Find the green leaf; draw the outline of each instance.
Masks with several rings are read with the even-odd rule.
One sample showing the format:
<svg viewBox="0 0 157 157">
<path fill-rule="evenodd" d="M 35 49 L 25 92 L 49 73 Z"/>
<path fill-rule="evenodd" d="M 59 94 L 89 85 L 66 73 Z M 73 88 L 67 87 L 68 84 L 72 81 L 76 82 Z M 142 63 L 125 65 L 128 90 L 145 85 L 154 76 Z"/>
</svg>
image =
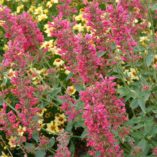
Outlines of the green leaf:
<svg viewBox="0 0 157 157">
<path fill-rule="evenodd" d="M 122 97 L 127 96 L 129 93 L 128 89 L 124 87 L 122 87 L 117 90 L 117 91 L 120 95 Z"/>
<path fill-rule="evenodd" d="M 154 59 L 154 55 L 151 53 L 150 52 L 146 58 L 146 62 L 147 66 L 150 66 L 152 63 Z"/>
<path fill-rule="evenodd" d="M 101 52 L 97 54 L 99 56 L 97 57 L 101 57 L 107 52 L 104 51 L 102 52 Z"/>
<path fill-rule="evenodd" d="M 53 137 L 52 137 L 49 142 L 47 147 L 50 148 L 54 146 L 55 142 L 55 138 Z"/>
<path fill-rule="evenodd" d="M 86 137 L 87 135 L 88 134 L 86 128 L 81 135 L 80 137 L 82 138 L 82 139 Z"/>
<path fill-rule="evenodd" d="M 85 120 L 81 119 L 77 121 L 76 121 L 74 125 L 75 128 L 82 127 L 84 127 L 84 121 Z"/>
<path fill-rule="evenodd" d="M 36 131 L 32 133 L 34 134 L 32 135 L 34 140 L 37 142 L 39 142 L 39 133 Z"/>
<path fill-rule="evenodd" d="M 96 153 L 96 157 L 102 156 L 101 155 L 101 154 L 98 150 Z"/>
<path fill-rule="evenodd" d="M 152 12 L 153 11 L 157 10 L 157 4 L 154 4 L 151 8 Z"/>
<path fill-rule="evenodd" d="M 142 99 L 138 99 L 138 104 L 143 112 L 144 113 L 146 113 L 145 101 Z"/>
<path fill-rule="evenodd" d="M 144 128 L 144 134 L 147 135 L 153 130 L 153 126 L 154 122 L 153 124 L 153 118 L 147 118 L 145 119 Z"/>
<path fill-rule="evenodd" d="M 85 89 L 86 88 L 82 85 L 79 84 L 75 85 L 75 87 L 77 91 L 81 91 Z"/>
<path fill-rule="evenodd" d="M 66 127 L 66 131 L 71 132 L 73 127 L 73 121 L 69 121 Z"/>
<path fill-rule="evenodd" d="M 84 155 L 81 157 L 92 157 L 88 154 Z"/>
<path fill-rule="evenodd" d="M 133 110 L 137 108 L 138 106 L 138 99 L 134 99 L 134 101 L 133 99 L 130 105 L 130 106 Z"/>
<path fill-rule="evenodd" d="M 70 156 L 73 157 L 74 157 L 75 150 L 75 146 L 73 141 L 71 141 L 70 144 L 70 151 L 72 155 Z"/>
<path fill-rule="evenodd" d="M 51 92 L 51 96 L 53 97 L 56 96 L 60 91 L 61 93 L 61 88 L 53 88 Z"/>
<path fill-rule="evenodd" d="M 32 154 L 35 150 L 35 148 L 34 144 L 30 143 L 28 143 L 26 142 L 24 146 L 25 148 L 28 152 L 32 152 Z"/>
<path fill-rule="evenodd" d="M 148 142 L 144 139 L 143 139 L 138 143 L 138 147 L 139 146 L 142 148 L 144 156 L 145 155 L 148 153 L 149 149 Z"/>
<path fill-rule="evenodd" d="M 67 77 L 66 76 L 66 81 L 68 81 L 73 75 L 73 73 L 69 73 Z"/>
<path fill-rule="evenodd" d="M 43 150 L 37 150 L 35 153 L 35 157 L 45 157 L 46 156 L 46 152 Z"/>
</svg>

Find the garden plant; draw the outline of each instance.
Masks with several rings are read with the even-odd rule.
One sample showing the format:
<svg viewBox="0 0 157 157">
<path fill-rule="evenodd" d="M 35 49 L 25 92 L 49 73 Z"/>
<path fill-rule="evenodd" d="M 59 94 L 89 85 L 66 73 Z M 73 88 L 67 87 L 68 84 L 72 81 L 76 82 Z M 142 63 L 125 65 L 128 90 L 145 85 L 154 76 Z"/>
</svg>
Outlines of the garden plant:
<svg viewBox="0 0 157 157">
<path fill-rule="evenodd" d="M 157 157 L 157 0 L 0 0 L 0 157 Z"/>
</svg>

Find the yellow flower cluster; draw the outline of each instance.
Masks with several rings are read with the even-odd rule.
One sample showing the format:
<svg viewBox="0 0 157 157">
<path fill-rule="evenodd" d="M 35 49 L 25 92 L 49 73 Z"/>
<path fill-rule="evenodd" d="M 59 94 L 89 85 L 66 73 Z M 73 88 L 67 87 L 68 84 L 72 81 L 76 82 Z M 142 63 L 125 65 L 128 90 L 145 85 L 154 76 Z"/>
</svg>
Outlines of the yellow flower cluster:
<svg viewBox="0 0 157 157">
<path fill-rule="evenodd" d="M 66 115 L 65 117 L 64 113 L 60 114 L 56 114 L 55 119 L 49 123 L 47 124 L 47 128 L 46 129 L 49 133 L 50 134 L 56 134 L 60 132 L 62 129 L 63 131 L 63 127 L 66 121 Z"/>
<path fill-rule="evenodd" d="M 124 73 L 127 77 L 127 82 L 129 85 L 132 81 L 136 80 L 139 80 L 139 78 L 138 74 L 137 69 L 131 68 L 128 70 L 128 69 L 124 71 Z"/>
<path fill-rule="evenodd" d="M 2 155 L 1 153 L 0 157 L 10 157 L 10 156 L 6 154 L 2 151 Z"/>
<path fill-rule="evenodd" d="M 75 94 L 76 90 L 74 86 L 72 85 L 73 86 L 68 86 L 66 92 L 67 94 L 71 96 Z"/>
<path fill-rule="evenodd" d="M 32 79 L 32 83 L 35 85 L 39 84 L 44 78 L 44 77 L 48 75 L 47 70 L 46 68 L 43 68 L 39 70 L 37 68 L 31 67 L 30 68 L 27 73 L 28 73 L 28 75 L 32 76 L 30 78 Z"/>
<path fill-rule="evenodd" d="M 79 13 L 79 15 L 75 16 L 75 21 L 77 21 L 77 24 L 74 25 L 73 28 L 74 31 L 83 32 L 85 31 L 90 32 L 90 30 L 91 30 L 89 26 L 87 26 L 86 22 L 87 24 L 87 22 L 85 18 L 83 16 L 83 9 L 81 9 Z"/>
</svg>

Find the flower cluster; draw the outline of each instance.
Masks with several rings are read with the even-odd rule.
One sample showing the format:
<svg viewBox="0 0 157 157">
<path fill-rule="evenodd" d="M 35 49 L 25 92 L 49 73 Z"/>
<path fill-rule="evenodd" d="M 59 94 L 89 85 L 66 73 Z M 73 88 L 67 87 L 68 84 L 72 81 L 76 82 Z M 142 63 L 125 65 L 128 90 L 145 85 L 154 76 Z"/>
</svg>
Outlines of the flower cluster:
<svg viewBox="0 0 157 157">
<path fill-rule="evenodd" d="M 2 63 L 5 68 L 11 68 L 15 70 L 7 74 L 10 82 L 11 89 L 10 87 L 9 93 L 3 95 L 4 100 L 8 98 L 8 94 L 11 94 L 14 98 L 15 102 L 3 102 L 3 108 L 1 111 L 1 117 L 0 121 L 1 125 L 1 129 L 5 132 L 7 137 L 13 136 L 13 140 L 9 140 L 10 142 L 10 146 L 15 146 L 20 144 L 26 141 L 26 133 L 29 140 L 31 138 L 34 131 L 39 129 L 39 124 L 37 123 L 38 117 L 36 114 L 40 109 L 36 106 L 39 102 L 38 98 L 34 95 L 37 90 L 32 84 L 31 80 L 30 80 L 28 75 L 26 75 L 27 69 L 36 57 L 37 61 L 40 56 L 39 47 L 44 38 L 42 34 L 38 28 L 36 23 L 32 20 L 31 16 L 26 13 L 24 13 L 18 16 L 12 15 L 11 11 L 7 8 L 0 6 L 0 19 L 4 21 L 3 27 L 5 31 L 5 35 L 8 40 L 8 49 L 4 55 Z"/>
<path fill-rule="evenodd" d="M 157 109 L 156 105 L 157 61 L 157 24 L 155 20 L 157 12 L 155 0 L 148 0 L 148 4 L 143 0 L 45 0 L 41 1 L 31 0 L 0 0 L 0 105 L 0 151 L 0 157 L 13 156 L 43 156 L 65 157 L 76 156 L 110 157 L 137 156 L 141 157 L 146 156 L 156 156 L 157 152 L 157 141 L 156 125 Z"/>
<path fill-rule="evenodd" d="M 55 157 L 70 157 L 71 155 L 71 154 L 67 146 L 68 146 L 69 140 L 69 136 L 67 132 L 62 131 L 57 138 L 58 143 L 58 147 L 56 152 Z"/>
<path fill-rule="evenodd" d="M 105 157 L 117 156 L 122 157 L 123 153 L 118 144 L 117 141 L 114 136 L 113 132 L 119 128 L 123 123 L 127 121 L 125 106 L 123 102 L 115 96 L 115 85 L 117 85 L 113 82 L 114 78 L 110 77 L 111 78 L 106 78 L 101 81 L 102 82 L 97 82 L 92 86 L 88 88 L 80 93 L 81 99 L 84 103 L 85 104 L 83 113 L 83 117 L 85 120 L 85 124 L 89 133 L 88 137 L 87 138 L 87 145 L 91 147 L 93 149 L 89 152 L 92 156 L 96 156 L 96 151 L 100 152 L 100 157 L 107 156 Z"/>
</svg>

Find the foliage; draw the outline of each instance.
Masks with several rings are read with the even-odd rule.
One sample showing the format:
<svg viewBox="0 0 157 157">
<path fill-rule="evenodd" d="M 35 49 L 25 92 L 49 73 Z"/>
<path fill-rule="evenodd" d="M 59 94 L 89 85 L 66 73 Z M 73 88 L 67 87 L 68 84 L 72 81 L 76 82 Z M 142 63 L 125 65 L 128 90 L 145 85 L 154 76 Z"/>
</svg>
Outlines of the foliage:
<svg viewBox="0 0 157 157">
<path fill-rule="evenodd" d="M 89 156 L 98 157 L 150 157 L 157 156 L 157 129 L 156 125 L 157 117 L 157 49 L 157 4 L 155 0 L 82 0 L 17 0 L 13 1 L 9 0 L 0 0 L 0 108 L 0 151 L 1 157 L 28 157 L 91 157 Z"/>
</svg>

